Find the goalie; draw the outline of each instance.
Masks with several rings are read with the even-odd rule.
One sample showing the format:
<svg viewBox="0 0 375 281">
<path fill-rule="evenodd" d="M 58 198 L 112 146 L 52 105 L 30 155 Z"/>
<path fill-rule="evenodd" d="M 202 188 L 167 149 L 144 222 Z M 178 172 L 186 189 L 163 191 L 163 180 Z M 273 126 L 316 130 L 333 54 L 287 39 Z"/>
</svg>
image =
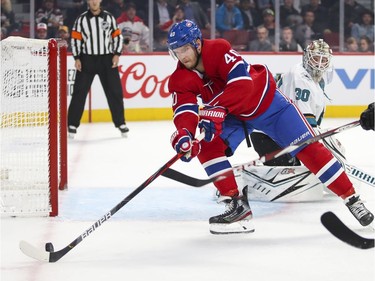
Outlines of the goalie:
<svg viewBox="0 0 375 281">
<path fill-rule="evenodd" d="M 302 62 L 295 65 L 287 72 L 280 76 L 277 81 L 279 89 L 295 104 L 313 128 L 317 134 L 324 133 L 320 126 L 326 107 L 326 101 L 330 100 L 325 91 L 325 86 L 331 82 L 333 73 L 332 58 L 332 52 L 328 44 L 321 39 L 312 41 L 305 49 Z M 300 160 L 287 154 L 260 165 L 246 169 L 236 178 L 240 178 L 244 183 L 249 185 L 250 198 L 262 201 L 278 201 L 291 202 L 314 201 L 319 200 L 323 198 L 324 190 L 328 190 L 306 167 L 301 165 Z M 270 137 L 260 131 L 251 133 L 251 139 L 255 150 L 260 156 L 281 149 Z M 331 136 L 322 140 L 323 144 L 328 148 L 344 168 L 346 167 L 345 151 L 342 145 L 335 137 Z"/>
</svg>

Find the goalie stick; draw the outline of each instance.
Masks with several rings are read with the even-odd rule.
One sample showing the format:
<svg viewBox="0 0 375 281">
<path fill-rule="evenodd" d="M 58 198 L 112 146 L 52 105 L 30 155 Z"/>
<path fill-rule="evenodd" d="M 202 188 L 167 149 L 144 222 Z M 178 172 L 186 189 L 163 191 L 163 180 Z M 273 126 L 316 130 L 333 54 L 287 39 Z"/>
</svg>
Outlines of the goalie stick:
<svg viewBox="0 0 375 281">
<path fill-rule="evenodd" d="M 374 248 L 374 238 L 366 238 L 359 235 L 350 229 L 332 212 L 325 212 L 321 217 L 321 222 L 326 229 L 334 236 L 344 242 L 354 247 L 361 249 L 367 249 Z"/>
<path fill-rule="evenodd" d="M 345 170 L 348 176 L 367 184 L 371 186 L 375 187 L 375 177 L 364 171 L 355 166 L 348 163 L 347 162 L 345 157 L 341 151 L 335 146 L 330 138 L 325 138 L 324 140 L 323 138 L 323 143 L 331 152 L 339 162 Z"/>
<path fill-rule="evenodd" d="M 345 169 L 348 175 L 358 180 L 371 186 L 375 187 L 375 177 L 364 171 L 355 166 L 345 163 Z"/>
<path fill-rule="evenodd" d="M 25 241 L 20 241 L 19 246 L 22 252 L 26 255 L 37 260 L 51 263 L 55 262 L 59 260 L 86 238 L 105 222 L 108 220 L 124 206 L 151 183 L 164 172 L 185 154 L 179 153 L 174 156 L 138 187 L 107 213 L 98 220 L 68 245 L 60 250 L 55 252 L 54 248 L 52 243 L 45 243 L 45 250 L 41 250 L 37 248 L 29 243 Z M 200 142 L 204 137 L 204 132 L 202 132 L 196 139 Z"/>
<path fill-rule="evenodd" d="M 219 181 L 225 178 L 233 171 L 241 170 L 245 167 L 255 165 L 258 160 L 263 163 L 278 157 L 289 153 L 303 146 L 305 146 L 325 138 L 336 134 L 348 129 L 356 127 L 361 123 L 357 120 L 340 126 L 336 128 L 327 131 L 323 133 L 311 138 L 296 144 L 291 145 L 284 148 L 264 155 L 255 160 L 243 164 L 239 164 L 232 167 L 232 170 L 228 171 L 209 179 L 200 179 L 189 176 L 170 168 L 167 169 L 163 174 L 163 176 L 182 183 L 195 187 L 201 187 L 210 183 L 214 182 Z"/>
</svg>

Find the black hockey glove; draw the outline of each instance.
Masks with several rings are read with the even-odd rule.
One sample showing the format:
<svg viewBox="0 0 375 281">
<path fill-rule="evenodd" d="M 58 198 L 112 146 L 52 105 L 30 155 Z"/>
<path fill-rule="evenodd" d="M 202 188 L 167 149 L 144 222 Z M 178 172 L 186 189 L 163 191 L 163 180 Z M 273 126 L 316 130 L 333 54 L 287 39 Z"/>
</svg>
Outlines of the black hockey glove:
<svg viewBox="0 0 375 281">
<path fill-rule="evenodd" d="M 371 103 L 366 110 L 361 113 L 360 119 L 360 123 L 361 127 L 365 130 L 375 130 L 374 123 L 374 103 Z"/>
</svg>

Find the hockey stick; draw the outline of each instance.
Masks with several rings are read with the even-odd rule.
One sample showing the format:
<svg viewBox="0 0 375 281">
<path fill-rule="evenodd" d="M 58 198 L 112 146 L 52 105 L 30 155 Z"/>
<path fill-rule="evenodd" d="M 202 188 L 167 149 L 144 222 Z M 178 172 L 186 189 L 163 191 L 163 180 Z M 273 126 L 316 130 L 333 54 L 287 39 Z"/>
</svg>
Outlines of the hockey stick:
<svg viewBox="0 0 375 281">
<path fill-rule="evenodd" d="M 334 145 L 333 140 L 326 138 L 327 139 L 323 139 L 323 143 L 331 152 L 339 162 L 345 170 L 348 176 L 354 179 L 358 180 L 367 184 L 371 186 L 375 187 L 375 177 L 353 165 L 348 164 L 346 159 L 342 152 Z"/>
<path fill-rule="evenodd" d="M 349 164 L 345 164 L 345 169 L 347 173 L 349 176 L 358 180 L 371 186 L 375 187 L 375 177 L 364 171 L 355 166 Z"/>
<path fill-rule="evenodd" d="M 164 172 L 185 154 L 179 153 L 174 156 L 160 168 L 143 183 L 114 207 L 107 213 L 98 220 L 67 246 L 58 251 L 54 251 L 53 244 L 51 243 L 46 243 L 44 251 L 37 248 L 25 241 L 20 241 L 19 246 L 22 252 L 26 255 L 37 260 L 51 263 L 59 260 L 86 238 L 105 222 L 108 220 L 118 211 L 151 183 Z M 204 137 L 204 131 L 196 139 L 200 142 Z"/>
<path fill-rule="evenodd" d="M 333 235 L 337 238 L 346 243 L 354 247 L 361 249 L 367 249 L 374 248 L 374 238 L 366 238 L 359 235 L 350 229 L 332 212 L 325 212 L 321 217 L 321 222 L 326 229 Z"/>
<path fill-rule="evenodd" d="M 163 174 L 163 176 L 182 183 L 195 187 L 201 187 L 207 184 L 221 180 L 227 177 L 232 171 L 236 171 L 241 170 L 245 167 L 255 165 L 258 160 L 263 163 L 289 153 L 303 146 L 305 146 L 325 138 L 336 134 L 348 129 L 356 127 L 360 124 L 358 120 L 352 122 L 327 131 L 323 133 L 311 138 L 296 144 L 291 145 L 284 148 L 264 155 L 255 160 L 246 163 L 233 166 L 231 170 L 209 179 L 200 179 L 188 176 L 184 174 L 173 169 L 168 168 Z"/>
</svg>

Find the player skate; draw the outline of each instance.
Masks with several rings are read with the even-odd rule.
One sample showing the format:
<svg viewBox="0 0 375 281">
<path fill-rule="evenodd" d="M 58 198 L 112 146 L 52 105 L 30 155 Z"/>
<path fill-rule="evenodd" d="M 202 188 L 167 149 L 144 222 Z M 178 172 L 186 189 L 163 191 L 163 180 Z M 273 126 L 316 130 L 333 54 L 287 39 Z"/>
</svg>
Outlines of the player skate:
<svg viewBox="0 0 375 281">
<path fill-rule="evenodd" d="M 254 232 L 255 229 L 251 220 L 252 218 L 252 212 L 249 205 L 248 201 L 247 192 L 247 185 L 238 196 L 232 197 L 226 196 L 222 196 L 218 199 L 218 203 L 224 202 L 226 205 L 226 211 L 222 214 L 209 218 L 210 232 L 213 234 L 224 234 L 243 233 L 247 233 Z"/>
<path fill-rule="evenodd" d="M 358 195 L 354 195 L 344 201 L 349 210 L 362 226 L 366 226 L 370 224 L 374 219 L 374 215 L 366 208 L 361 200 Z"/>
</svg>

